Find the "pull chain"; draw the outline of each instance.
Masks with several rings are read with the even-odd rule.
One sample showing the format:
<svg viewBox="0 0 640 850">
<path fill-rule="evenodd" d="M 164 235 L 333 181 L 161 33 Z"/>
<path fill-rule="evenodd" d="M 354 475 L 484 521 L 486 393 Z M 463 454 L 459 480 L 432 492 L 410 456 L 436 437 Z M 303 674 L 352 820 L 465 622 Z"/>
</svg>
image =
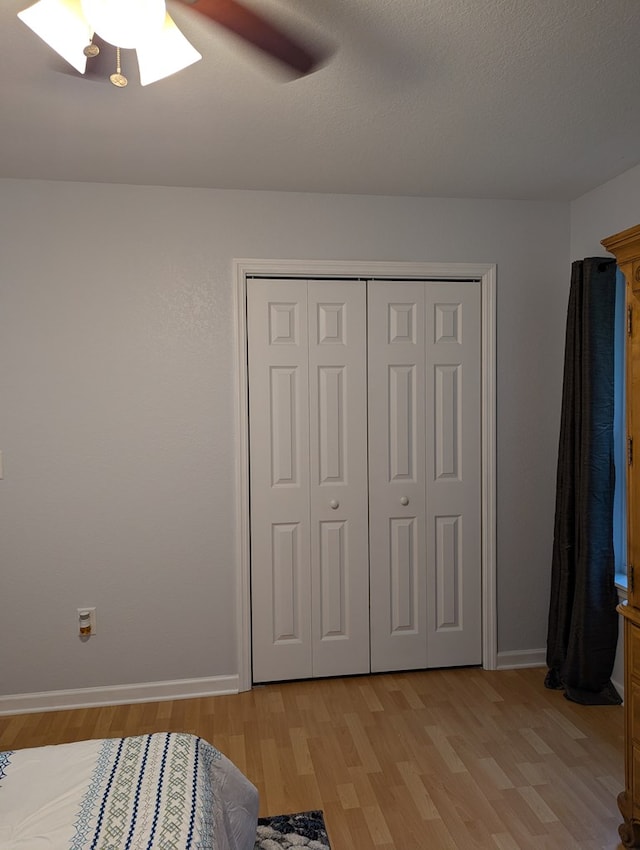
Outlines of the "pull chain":
<svg viewBox="0 0 640 850">
<path fill-rule="evenodd" d="M 93 42 L 93 36 L 91 41 L 83 50 L 84 55 L 89 58 L 92 58 L 100 54 L 100 50 L 98 45 Z"/>
<path fill-rule="evenodd" d="M 113 85 L 117 87 L 125 87 L 128 83 L 127 79 L 121 72 L 121 66 L 120 47 L 116 47 L 116 73 L 110 75 L 110 80 Z"/>
</svg>

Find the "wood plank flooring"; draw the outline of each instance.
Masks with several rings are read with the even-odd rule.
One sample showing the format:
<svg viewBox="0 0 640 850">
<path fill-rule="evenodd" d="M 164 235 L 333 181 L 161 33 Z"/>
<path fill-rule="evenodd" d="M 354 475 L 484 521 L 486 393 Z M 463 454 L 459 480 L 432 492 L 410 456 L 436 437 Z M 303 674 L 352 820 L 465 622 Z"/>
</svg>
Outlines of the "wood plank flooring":
<svg viewBox="0 0 640 850">
<path fill-rule="evenodd" d="M 561 693 L 543 688 L 543 669 L 489 672 L 473 669 L 440 670 L 268 685 L 240 695 L 0 717 L 0 750 L 167 730 L 188 731 L 211 741 L 240 767 L 260 791 L 261 815 L 322 808 L 325 813 L 332 850 L 448 850 L 452 848 L 490 848 L 494 850 L 613 850 L 619 848 L 617 794 L 624 786 L 622 707 L 584 707 L 568 702 Z"/>
</svg>

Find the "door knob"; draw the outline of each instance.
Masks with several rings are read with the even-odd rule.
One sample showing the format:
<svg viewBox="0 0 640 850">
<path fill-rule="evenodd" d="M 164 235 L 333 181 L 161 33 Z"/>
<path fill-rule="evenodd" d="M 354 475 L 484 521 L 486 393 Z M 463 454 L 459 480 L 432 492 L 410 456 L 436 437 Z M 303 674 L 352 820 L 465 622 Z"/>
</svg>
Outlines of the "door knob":
<svg viewBox="0 0 640 850">
<path fill-rule="evenodd" d="M 339 506 L 339 501 L 335 499 L 331 499 L 329 503 L 330 507 L 334 510 L 336 510 Z"/>
<path fill-rule="evenodd" d="M 401 496 L 400 501 L 401 505 L 405 506 L 409 504 L 409 498 L 405 496 Z"/>
</svg>

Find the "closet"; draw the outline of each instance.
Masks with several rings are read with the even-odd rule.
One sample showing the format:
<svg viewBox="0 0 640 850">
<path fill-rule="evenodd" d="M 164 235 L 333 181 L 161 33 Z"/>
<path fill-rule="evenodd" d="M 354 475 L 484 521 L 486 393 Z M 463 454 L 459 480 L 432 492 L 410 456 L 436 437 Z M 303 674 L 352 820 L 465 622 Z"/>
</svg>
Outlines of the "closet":
<svg viewBox="0 0 640 850">
<path fill-rule="evenodd" d="M 481 326 L 480 287 L 477 281 L 251 279 L 247 281 L 247 321 L 249 401 L 252 657 L 254 682 L 482 663 L 481 608 Z"/>
</svg>

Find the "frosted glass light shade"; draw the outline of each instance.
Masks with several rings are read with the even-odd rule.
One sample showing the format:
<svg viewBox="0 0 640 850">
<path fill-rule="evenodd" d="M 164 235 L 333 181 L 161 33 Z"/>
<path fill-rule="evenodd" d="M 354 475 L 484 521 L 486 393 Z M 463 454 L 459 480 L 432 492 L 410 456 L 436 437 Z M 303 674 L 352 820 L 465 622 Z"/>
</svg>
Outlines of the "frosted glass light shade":
<svg viewBox="0 0 640 850">
<path fill-rule="evenodd" d="M 82 11 L 81 0 L 40 0 L 33 5 L 18 13 L 18 17 L 37 35 L 55 51 L 81 73 L 85 73 L 87 58 L 82 51 L 92 39 L 93 32 Z"/>
<path fill-rule="evenodd" d="M 171 75 L 189 66 L 202 58 L 201 54 L 195 49 L 180 31 L 168 14 L 166 14 L 163 27 L 152 34 L 137 46 L 136 50 L 140 74 L 140 83 L 144 86 Z"/>
<path fill-rule="evenodd" d="M 87 60 L 83 50 L 92 40 L 94 32 L 117 47 L 136 49 L 140 73 L 141 85 L 147 85 L 178 72 L 201 59 L 201 55 L 182 34 L 166 11 L 164 0 L 39 0 L 34 5 L 18 13 L 18 17 L 53 49 L 81 73 L 85 73 Z M 105 10 L 117 13 L 115 18 L 101 15 Z"/>
<path fill-rule="evenodd" d="M 126 49 L 137 48 L 144 41 L 163 28 L 166 11 L 165 0 L 81 0 L 82 11 L 93 30 L 103 39 L 113 45 Z"/>
</svg>

